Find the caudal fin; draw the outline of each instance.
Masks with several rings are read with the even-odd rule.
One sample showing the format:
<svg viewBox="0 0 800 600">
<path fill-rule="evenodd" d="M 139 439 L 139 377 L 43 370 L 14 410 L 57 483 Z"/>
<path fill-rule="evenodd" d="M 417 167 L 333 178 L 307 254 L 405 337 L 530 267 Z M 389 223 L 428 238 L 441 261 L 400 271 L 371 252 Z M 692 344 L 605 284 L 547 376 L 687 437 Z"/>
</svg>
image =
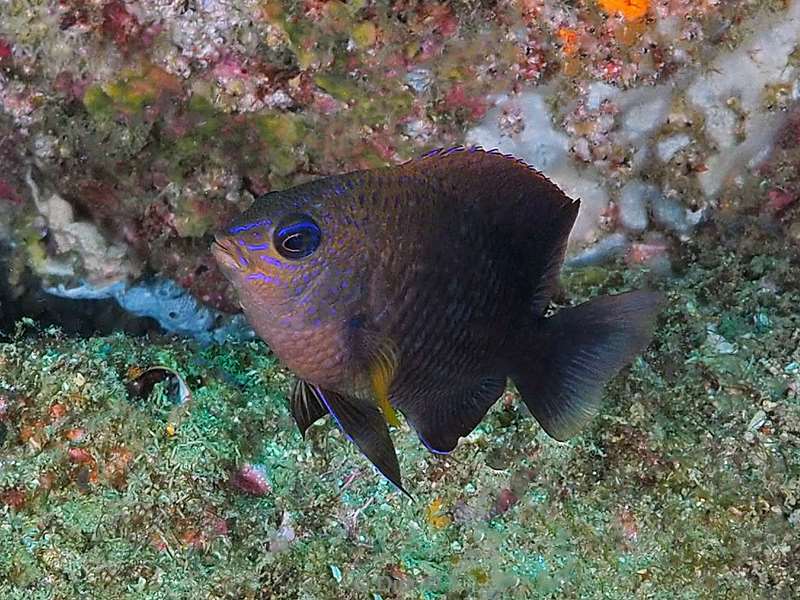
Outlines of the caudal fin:
<svg viewBox="0 0 800 600">
<path fill-rule="evenodd" d="M 652 337 L 653 322 L 663 296 L 659 292 L 635 291 L 617 295 L 597 298 L 576 307 L 564 309 L 545 321 L 520 347 L 511 375 L 526 405 L 542 427 L 552 437 L 562 442 L 574 435 L 597 414 L 601 402 L 603 386 L 623 367 L 647 346 Z"/>
</svg>

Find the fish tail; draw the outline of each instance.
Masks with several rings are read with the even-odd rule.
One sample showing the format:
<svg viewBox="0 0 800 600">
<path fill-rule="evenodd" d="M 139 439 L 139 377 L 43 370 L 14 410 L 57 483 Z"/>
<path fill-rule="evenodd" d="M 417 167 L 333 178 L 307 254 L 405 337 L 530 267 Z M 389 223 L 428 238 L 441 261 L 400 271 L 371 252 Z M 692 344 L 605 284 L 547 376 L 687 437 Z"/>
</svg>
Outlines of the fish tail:
<svg viewBox="0 0 800 600">
<path fill-rule="evenodd" d="M 554 438 L 562 442 L 574 435 L 597 414 L 601 403 L 603 386 L 623 367 L 647 346 L 651 340 L 654 321 L 663 296 L 660 292 L 634 291 L 617 295 L 600 297 L 575 307 L 564 309 L 527 330 L 512 363 L 512 378 L 526 405 L 545 431 Z"/>
</svg>

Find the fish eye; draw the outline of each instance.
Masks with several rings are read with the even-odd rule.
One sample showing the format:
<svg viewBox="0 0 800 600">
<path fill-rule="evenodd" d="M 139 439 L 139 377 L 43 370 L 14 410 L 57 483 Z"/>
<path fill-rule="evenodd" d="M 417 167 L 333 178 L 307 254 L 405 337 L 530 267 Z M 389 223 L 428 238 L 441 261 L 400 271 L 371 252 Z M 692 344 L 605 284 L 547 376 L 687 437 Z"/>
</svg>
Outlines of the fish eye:
<svg viewBox="0 0 800 600">
<path fill-rule="evenodd" d="M 285 258 L 292 260 L 302 259 L 310 255 L 319 247 L 321 240 L 321 230 L 314 220 L 307 215 L 295 214 L 285 218 L 274 231 L 274 245 L 279 254 Z"/>
</svg>

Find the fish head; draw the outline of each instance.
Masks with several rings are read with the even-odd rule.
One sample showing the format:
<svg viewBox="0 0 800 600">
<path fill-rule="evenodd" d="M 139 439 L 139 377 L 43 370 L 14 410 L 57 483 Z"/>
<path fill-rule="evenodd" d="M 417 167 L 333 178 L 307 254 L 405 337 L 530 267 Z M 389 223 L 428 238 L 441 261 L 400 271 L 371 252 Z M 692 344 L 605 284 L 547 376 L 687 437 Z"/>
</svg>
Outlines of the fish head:
<svg viewBox="0 0 800 600">
<path fill-rule="evenodd" d="M 324 234 L 320 224 L 322 216 L 318 207 L 290 202 L 279 192 L 260 196 L 250 209 L 237 217 L 216 235 L 211 250 L 222 271 L 236 289 L 243 307 L 247 311 L 249 305 L 274 314 L 278 308 L 297 303 L 310 292 L 316 279 L 322 274 L 324 263 L 323 249 Z"/>
<path fill-rule="evenodd" d="M 364 242 L 343 198 L 337 197 L 335 203 L 323 191 L 301 187 L 279 192 L 273 192 L 258 198 L 251 207 L 216 234 L 212 251 L 222 271 L 234 287 L 246 317 L 255 330 L 299 376 L 303 371 L 301 363 L 319 362 L 311 352 L 325 353 L 327 346 L 341 345 L 346 334 L 345 325 L 358 311 L 358 305 L 364 301 L 368 268 L 365 263 Z"/>
</svg>

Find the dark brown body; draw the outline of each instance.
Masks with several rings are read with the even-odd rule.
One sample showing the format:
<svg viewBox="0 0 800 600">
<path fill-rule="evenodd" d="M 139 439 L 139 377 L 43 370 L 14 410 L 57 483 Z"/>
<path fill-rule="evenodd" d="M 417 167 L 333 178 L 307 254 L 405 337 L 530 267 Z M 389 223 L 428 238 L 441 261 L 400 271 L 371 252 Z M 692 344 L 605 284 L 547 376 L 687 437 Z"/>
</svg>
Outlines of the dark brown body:
<svg viewBox="0 0 800 600">
<path fill-rule="evenodd" d="M 316 399 L 309 407 L 307 393 L 293 410 L 301 428 L 329 411 L 383 472 L 396 469 L 377 458 L 371 445 L 385 449 L 389 434 L 367 439 L 378 425 L 371 393 L 380 396 L 374 374 L 387 381 L 389 402 L 403 413 L 431 451 L 448 452 L 475 427 L 512 377 L 536 416 L 551 435 L 563 439 L 596 410 L 601 385 L 649 340 L 648 325 L 658 298 L 641 294 L 577 309 L 574 327 L 565 318 L 544 320 L 544 313 L 555 287 L 568 235 L 580 207 L 543 176 L 520 161 L 492 152 L 461 148 L 435 153 L 400 166 L 335 176 L 261 198 L 217 239 L 216 256 L 238 291 L 248 320 L 282 360 L 311 388 Z M 288 263 L 268 240 L 280 229 L 279 222 L 296 218 L 317 223 L 323 239 L 309 256 Z M 603 315 L 610 310 L 619 314 L 610 319 Z M 389 477 L 399 484 L 399 472 Z M 586 327 L 597 329 L 588 337 Z"/>
<path fill-rule="evenodd" d="M 435 437 L 415 415 L 450 409 L 453 398 L 468 399 L 478 391 L 501 396 L 511 370 L 509 358 L 517 350 L 520 332 L 534 327 L 550 299 L 557 278 L 547 275 L 548 266 L 561 263 L 567 236 L 579 206 L 538 173 L 533 181 L 529 167 L 500 155 L 468 154 L 464 152 L 448 157 L 410 162 L 397 169 L 366 175 L 381 178 L 381 201 L 388 205 L 367 219 L 366 238 L 387 241 L 368 263 L 378 265 L 369 275 L 369 303 L 364 311 L 374 316 L 376 327 L 399 346 L 399 370 L 389 392 L 393 405 L 400 407 L 426 441 Z M 458 438 L 455 431 L 450 435 L 438 434 L 439 442 L 448 442 L 436 450 L 451 450 Z M 463 423 L 463 430 L 470 431 L 476 423 Z M 419 213 L 431 214 L 431 218 L 419 219 Z M 408 261 L 409 255 L 423 258 L 418 261 Z"/>
</svg>

